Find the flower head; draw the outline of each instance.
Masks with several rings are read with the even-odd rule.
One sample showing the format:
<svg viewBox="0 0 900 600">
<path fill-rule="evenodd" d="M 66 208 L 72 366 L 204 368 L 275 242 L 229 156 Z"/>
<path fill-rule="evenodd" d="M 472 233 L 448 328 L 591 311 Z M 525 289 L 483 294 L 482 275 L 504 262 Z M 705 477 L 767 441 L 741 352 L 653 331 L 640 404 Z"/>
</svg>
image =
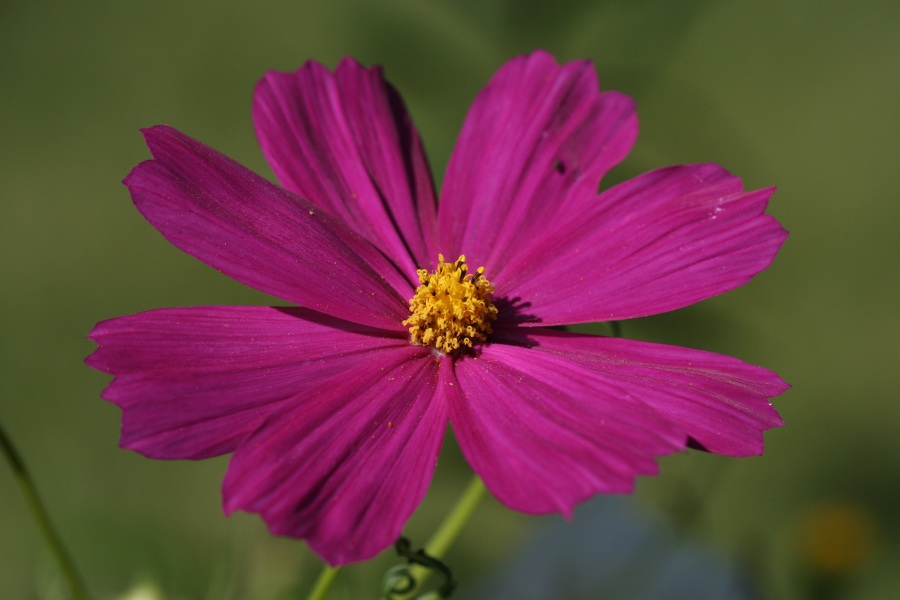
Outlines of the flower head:
<svg viewBox="0 0 900 600">
<path fill-rule="evenodd" d="M 629 492 L 637 475 L 657 473 L 656 457 L 692 446 L 735 457 L 762 453 L 762 431 L 783 423 L 768 401 L 789 387 L 774 373 L 732 358 L 696 350 L 551 330 L 547 326 L 631 318 L 672 310 L 738 287 L 769 265 L 787 234 L 764 210 L 773 190 L 744 191 L 740 180 L 714 164 L 662 168 L 597 194 L 601 177 L 627 154 L 638 132 L 633 102 L 618 92 L 600 92 L 592 65 L 587 60 L 560 65 L 544 51 L 510 60 L 477 95 L 447 169 L 438 204 L 421 142 L 398 95 L 378 70 L 346 59 L 332 72 L 312 61 L 294 73 L 268 73 L 254 91 L 253 118 L 262 149 L 282 185 L 278 187 L 168 125 L 143 131 L 153 159 L 138 165 L 124 180 L 138 209 L 171 243 L 240 282 L 300 306 L 283 308 L 220 306 L 162 309 L 100 322 L 89 336 L 100 346 L 86 362 L 116 376 L 102 395 L 123 409 L 121 445 L 153 458 L 198 459 L 233 452 L 223 486 L 224 510 L 258 511 L 274 533 L 302 538 L 331 565 L 367 559 L 394 542 L 428 487 L 449 418 L 467 460 L 500 502 L 526 513 L 571 512 L 576 504 L 598 493 Z"/>
</svg>

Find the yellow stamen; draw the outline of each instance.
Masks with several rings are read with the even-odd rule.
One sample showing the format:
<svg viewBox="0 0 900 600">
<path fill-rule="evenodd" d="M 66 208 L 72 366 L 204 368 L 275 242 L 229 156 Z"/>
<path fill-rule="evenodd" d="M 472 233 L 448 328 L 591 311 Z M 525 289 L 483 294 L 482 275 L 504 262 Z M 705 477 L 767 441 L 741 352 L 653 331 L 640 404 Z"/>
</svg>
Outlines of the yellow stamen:
<svg viewBox="0 0 900 600">
<path fill-rule="evenodd" d="M 496 318 L 497 310 L 491 300 L 490 294 L 494 291 L 494 287 L 484 276 L 484 267 L 479 267 L 474 275 L 467 275 L 468 268 L 463 254 L 455 263 L 445 263 L 443 255 L 439 255 L 439 265 L 433 274 L 422 268 L 417 273 L 421 284 L 410 302 L 411 317 L 402 322 L 409 326 L 412 342 L 431 346 L 444 353 L 451 353 L 462 348 L 471 348 L 477 342 L 483 342 L 492 331 L 489 323 Z"/>
</svg>

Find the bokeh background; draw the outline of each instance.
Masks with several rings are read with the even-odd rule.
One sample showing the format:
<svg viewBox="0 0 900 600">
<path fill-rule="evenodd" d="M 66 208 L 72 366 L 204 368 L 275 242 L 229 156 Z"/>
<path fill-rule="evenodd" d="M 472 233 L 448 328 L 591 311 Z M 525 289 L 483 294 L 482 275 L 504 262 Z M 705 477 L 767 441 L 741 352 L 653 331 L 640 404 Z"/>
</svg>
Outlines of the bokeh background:
<svg viewBox="0 0 900 600">
<path fill-rule="evenodd" d="M 273 300 L 226 278 L 169 245 L 134 209 L 120 179 L 148 155 L 137 128 L 167 122 L 271 178 L 254 137 L 249 113 L 252 87 L 265 70 L 294 70 L 309 58 L 333 66 L 344 54 L 384 66 L 420 128 L 438 182 L 472 97 L 505 60 L 540 46 L 565 61 L 586 56 L 594 61 L 603 87 L 631 94 L 637 103 L 642 132 L 631 156 L 604 181 L 604 187 L 658 166 L 711 160 L 742 176 L 747 187 L 779 186 L 769 209 L 792 233 L 772 267 L 741 289 L 670 314 L 623 323 L 625 336 L 723 352 L 775 370 L 795 387 L 775 401 L 788 426 L 768 433 L 764 457 L 732 460 L 692 451 L 662 460 L 662 476 L 641 481 L 629 504 L 656 526 L 737 566 L 764 598 L 900 598 L 900 367 L 898 160 L 900 156 L 900 4 L 876 0 L 678 0 L 492 0 L 308 0 L 301 2 L 81 2 L 4 0 L 0 10 L 0 419 L 28 463 L 56 523 L 96 597 L 113 598 L 144 584 L 166 598 L 303 598 L 320 566 L 302 543 L 271 537 L 255 515 L 221 516 L 219 488 L 228 457 L 202 462 L 156 462 L 117 448 L 119 410 L 98 397 L 108 378 L 82 365 L 93 346 L 84 336 L 98 320 L 160 307 L 212 304 L 270 304 Z M 56 569 L 6 465 L 0 465 L 0 598 L 64 598 Z M 508 565 L 516 549 L 549 520 L 518 516 L 487 500 L 447 559 L 470 587 Z M 407 531 L 422 543 L 469 478 L 465 465 L 449 439 L 428 497 Z M 334 598 L 375 598 L 382 572 L 397 560 L 387 552 L 374 563 L 347 568 L 333 591 Z"/>
</svg>

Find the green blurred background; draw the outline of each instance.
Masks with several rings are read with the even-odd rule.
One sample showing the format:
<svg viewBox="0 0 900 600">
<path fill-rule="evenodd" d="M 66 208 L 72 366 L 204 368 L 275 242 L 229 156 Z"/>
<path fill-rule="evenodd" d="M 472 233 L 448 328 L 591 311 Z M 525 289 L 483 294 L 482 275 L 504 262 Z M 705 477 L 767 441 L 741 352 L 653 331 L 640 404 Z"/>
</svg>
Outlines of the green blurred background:
<svg viewBox="0 0 900 600">
<path fill-rule="evenodd" d="M 226 278 L 172 247 L 136 213 L 120 180 L 148 154 L 137 129 L 168 122 L 271 179 L 254 137 L 250 115 L 251 90 L 265 70 L 294 70 L 309 58 L 333 66 L 344 54 L 381 65 L 403 95 L 421 131 L 438 182 L 471 99 L 504 60 L 541 46 L 565 61 L 586 56 L 595 62 L 603 88 L 621 90 L 636 99 L 642 132 L 633 152 L 603 186 L 670 163 L 712 161 L 743 177 L 748 188 L 778 185 L 769 211 L 792 233 L 773 266 L 744 288 L 674 313 L 624 323 L 625 336 L 723 352 L 775 370 L 795 387 L 775 402 L 788 426 L 768 433 L 764 457 L 734 460 L 692 452 L 665 459 L 662 476 L 641 481 L 635 498 L 675 531 L 743 562 L 765 598 L 810 598 L 811 580 L 833 582 L 832 598 L 900 598 L 900 368 L 898 157 L 900 148 L 900 4 L 874 0 L 854 2 L 801 0 L 721 1 L 458 0 L 254 2 L 5 2 L 0 10 L 0 420 L 20 448 L 72 553 L 97 598 L 114 598 L 141 582 L 154 584 L 168 598 L 301 598 L 320 568 L 303 543 L 271 538 L 255 515 L 221 516 L 219 486 L 228 458 L 195 463 L 153 461 L 117 448 L 119 410 L 98 397 L 108 378 L 82 365 L 94 346 L 83 337 L 98 320 L 159 307 L 213 304 L 267 304 L 275 301 Z M 0 598 L 63 598 L 55 567 L 7 467 L 0 465 Z M 472 582 L 494 569 L 540 520 L 512 513 L 491 500 L 485 503 L 449 557 L 461 580 Z M 469 475 L 452 441 L 447 443 L 432 490 L 407 531 L 421 544 L 461 489 Z M 396 561 L 388 552 L 374 563 L 349 568 L 334 589 L 334 598 L 372 598 L 383 570 Z"/>
</svg>

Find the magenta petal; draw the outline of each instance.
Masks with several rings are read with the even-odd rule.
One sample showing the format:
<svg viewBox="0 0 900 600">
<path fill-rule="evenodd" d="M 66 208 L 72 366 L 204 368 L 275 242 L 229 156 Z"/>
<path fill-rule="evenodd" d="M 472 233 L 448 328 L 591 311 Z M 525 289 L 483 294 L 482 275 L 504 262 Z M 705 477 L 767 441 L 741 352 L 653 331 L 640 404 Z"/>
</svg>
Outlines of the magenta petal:
<svg viewBox="0 0 900 600">
<path fill-rule="evenodd" d="M 434 470 L 447 422 L 447 409 L 442 390 L 449 374 L 448 360 L 436 361 L 429 348 L 409 345 L 386 351 L 326 382 L 270 415 L 263 425 L 234 452 L 222 489 L 226 511 L 242 510 L 260 513 L 274 533 L 304 539 L 328 564 L 339 565 L 368 559 L 396 541 L 405 523 L 423 497 Z"/>
<path fill-rule="evenodd" d="M 428 245 L 434 237 L 436 207 L 432 179 L 418 134 L 397 92 L 384 79 L 380 67 L 366 69 L 351 59 L 344 59 L 332 73 L 319 63 L 309 62 L 295 73 L 268 72 L 256 87 L 253 108 L 254 124 L 264 153 L 283 186 L 334 214 L 388 255 L 408 277 L 414 277 L 417 266 L 431 266 L 436 250 Z"/>
<path fill-rule="evenodd" d="M 621 339 L 554 331 L 542 328 L 498 328 L 494 338 L 502 342 L 526 345 L 539 361 L 549 357 L 571 361 L 627 391 L 629 395 L 652 407 L 660 414 L 676 422 L 703 448 L 714 453 L 735 456 L 757 455 L 763 453 L 763 431 L 783 425 L 782 420 L 769 401 L 790 387 L 775 373 L 728 356 L 686 348 Z"/>
<path fill-rule="evenodd" d="M 651 172 L 603 192 L 586 210 L 573 213 L 567 221 L 535 240 L 526 253 L 507 264 L 491 278 L 503 295 L 528 302 L 522 309 L 523 319 L 547 325 L 623 319 L 650 315 L 679 308 L 741 286 L 769 265 L 788 234 L 775 219 L 763 213 L 774 188 L 743 193 L 741 180 L 714 164 L 669 167 Z"/>
<path fill-rule="evenodd" d="M 575 504 L 599 493 L 631 492 L 635 476 L 658 472 L 654 457 L 683 449 L 688 438 L 680 426 L 665 418 L 621 387 L 568 359 L 522 347 L 497 343 L 486 345 L 478 358 L 465 357 L 455 362 L 458 385 L 448 389 L 459 392 L 450 396 L 450 419 L 465 457 L 495 496 L 510 508 L 533 514 L 559 512 L 569 516 Z"/>
<path fill-rule="evenodd" d="M 465 254 L 473 266 L 485 265 L 489 278 L 497 267 L 517 256 L 532 241 L 533 237 L 561 217 L 586 203 L 593 203 L 601 177 L 628 154 L 638 132 L 633 100 L 617 92 L 601 93 L 593 66 L 585 60 L 559 66 L 548 53 L 540 51 L 507 62 L 476 98 L 463 127 L 444 180 L 439 213 L 442 252 L 450 256 Z"/>
<path fill-rule="evenodd" d="M 100 322 L 88 336 L 100 346 L 85 362 L 92 367 L 116 376 L 102 396 L 123 409 L 121 446 L 154 458 L 179 459 L 199 459 L 230 452 L 286 399 L 312 387 L 315 382 L 335 376 L 354 365 L 368 361 L 374 351 L 409 343 L 383 336 L 386 332 L 346 322 L 303 308 L 211 306 L 207 307 L 162 309 Z"/>
<path fill-rule="evenodd" d="M 350 321 L 395 330 L 404 329 L 400 322 L 408 316 L 407 301 L 413 291 L 408 281 L 375 248 L 317 206 L 271 184 L 230 159 L 165 125 L 143 130 L 154 159 L 137 165 L 125 180 L 138 211 L 174 245 L 238 281 L 275 296 Z"/>
</svg>

